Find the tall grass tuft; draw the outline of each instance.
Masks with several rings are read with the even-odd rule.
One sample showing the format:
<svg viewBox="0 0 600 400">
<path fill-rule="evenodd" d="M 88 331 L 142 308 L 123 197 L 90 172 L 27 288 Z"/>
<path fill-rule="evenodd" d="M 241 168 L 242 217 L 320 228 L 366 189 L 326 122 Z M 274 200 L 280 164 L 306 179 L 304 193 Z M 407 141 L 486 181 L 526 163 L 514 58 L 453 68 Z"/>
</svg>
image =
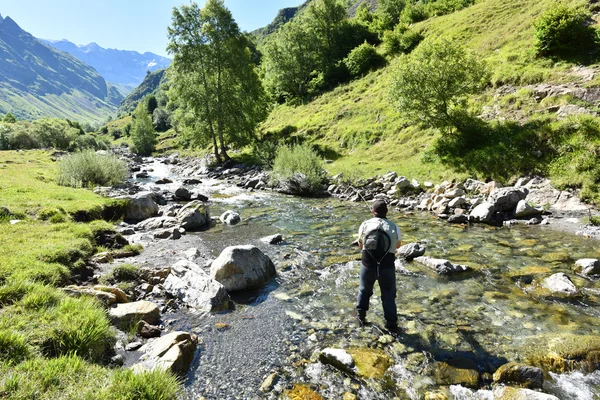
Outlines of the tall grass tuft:
<svg viewBox="0 0 600 400">
<path fill-rule="evenodd" d="M 112 384 L 105 394 L 106 398 L 123 399 L 141 399 L 164 400 L 175 400 L 181 389 L 177 377 L 168 371 L 155 370 L 137 374 L 130 370 L 123 370 L 116 373 Z"/>
<path fill-rule="evenodd" d="M 272 178 L 273 183 L 277 185 L 285 185 L 291 181 L 299 174 L 304 175 L 309 186 L 308 191 L 315 193 L 319 192 L 322 188 L 322 184 L 324 176 L 323 161 L 315 151 L 307 144 L 301 144 L 292 146 L 284 145 L 279 146 L 277 152 L 273 165 Z"/>
<path fill-rule="evenodd" d="M 128 169 L 126 163 L 115 156 L 107 154 L 98 153 L 93 151 L 83 151 L 66 157 L 61 160 L 59 166 L 59 176 L 58 180 L 60 185 L 74 187 L 111 186 L 117 185 L 123 182 L 128 176 Z"/>
<path fill-rule="evenodd" d="M 18 364 L 29 356 L 29 349 L 23 336 L 13 332 L 2 330 L 4 331 L 0 331 L 0 361 L 12 364 Z"/>
</svg>

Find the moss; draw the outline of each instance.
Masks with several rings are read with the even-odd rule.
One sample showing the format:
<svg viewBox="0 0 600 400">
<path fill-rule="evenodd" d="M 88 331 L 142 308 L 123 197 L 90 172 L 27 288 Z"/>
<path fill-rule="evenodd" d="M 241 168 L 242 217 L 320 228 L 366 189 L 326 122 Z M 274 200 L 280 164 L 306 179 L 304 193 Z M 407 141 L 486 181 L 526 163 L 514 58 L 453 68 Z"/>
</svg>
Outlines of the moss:
<svg viewBox="0 0 600 400">
<path fill-rule="evenodd" d="M 291 389 L 284 391 L 284 398 L 291 400 L 324 400 L 324 397 L 317 393 L 308 386 L 303 384 L 296 384 Z"/>
<path fill-rule="evenodd" d="M 348 350 L 355 362 L 358 373 L 358 375 L 364 378 L 377 379 L 381 379 L 389 367 L 393 365 L 392 359 L 381 350 L 362 348 L 364 349 L 354 349 Z"/>
<path fill-rule="evenodd" d="M 600 336 L 586 335 L 563 334 L 556 336 L 546 335 L 532 338 L 529 344 L 524 349 L 527 354 L 525 358 L 528 363 L 535 365 L 552 372 L 561 373 L 576 370 L 582 370 L 588 372 L 592 372 L 600 367 Z"/>
<path fill-rule="evenodd" d="M 479 374 L 476 370 L 469 368 L 464 368 L 465 366 L 472 367 L 476 367 L 473 365 L 463 365 L 459 364 L 455 366 L 445 362 L 436 362 L 434 375 L 437 383 L 441 385 L 461 385 L 472 388 L 478 388 L 480 379 Z"/>
</svg>

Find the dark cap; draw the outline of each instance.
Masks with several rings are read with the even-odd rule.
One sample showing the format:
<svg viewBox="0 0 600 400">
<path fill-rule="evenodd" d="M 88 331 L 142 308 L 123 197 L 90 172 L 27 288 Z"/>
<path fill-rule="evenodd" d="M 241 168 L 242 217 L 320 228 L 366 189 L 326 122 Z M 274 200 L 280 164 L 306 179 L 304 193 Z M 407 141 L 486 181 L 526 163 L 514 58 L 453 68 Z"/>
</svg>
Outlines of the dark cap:
<svg viewBox="0 0 600 400">
<path fill-rule="evenodd" d="M 385 218 L 387 214 L 388 211 L 387 204 L 384 200 L 379 199 L 374 202 L 372 206 L 372 210 L 375 215 L 379 217 Z"/>
</svg>

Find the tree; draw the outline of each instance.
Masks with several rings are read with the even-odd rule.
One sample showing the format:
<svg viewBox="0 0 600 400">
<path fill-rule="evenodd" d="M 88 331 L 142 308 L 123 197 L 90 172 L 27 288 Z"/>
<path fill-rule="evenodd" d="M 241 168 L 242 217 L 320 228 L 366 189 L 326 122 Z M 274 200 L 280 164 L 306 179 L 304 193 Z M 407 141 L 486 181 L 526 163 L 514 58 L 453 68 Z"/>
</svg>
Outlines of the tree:
<svg viewBox="0 0 600 400">
<path fill-rule="evenodd" d="M 134 153 L 144 156 L 150 156 L 154 150 L 157 140 L 150 115 L 147 112 L 146 101 L 139 102 L 133 114 L 133 125 L 131 131 L 131 137 L 133 144 L 132 149 Z"/>
<path fill-rule="evenodd" d="M 11 113 L 7 113 L 4 117 L 3 121 L 7 123 L 13 123 L 17 122 L 17 121 L 16 117 L 12 114 Z"/>
<path fill-rule="evenodd" d="M 154 110 L 158 108 L 158 102 L 156 96 L 155 96 L 151 94 L 151 95 L 146 96 L 145 103 L 146 103 L 147 113 L 149 114 L 153 114 Z"/>
<path fill-rule="evenodd" d="M 443 130 L 452 131 L 453 127 L 460 128 L 460 113 L 464 108 L 468 95 L 476 93 L 482 89 L 488 81 L 489 77 L 485 63 L 453 41 L 443 40 L 424 42 L 409 55 L 402 56 L 395 71 L 391 89 L 391 96 L 398 105 L 398 109 L 415 121 L 420 121 L 425 125 Z"/>
<path fill-rule="evenodd" d="M 205 7 L 201 9 L 194 3 L 173 9 L 172 24 L 168 29 L 169 43 L 167 50 L 174 55 L 172 80 L 173 92 L 185 108 L 187 117 L 179 120 L 188 128 L 193 127 L 196 135 L 202 140 L 209 139 L 212 143 L 215 156 L 219 162 L 230 158 L 226 151 L 228 144 L 244 145 L 253 138 L 257 124 L 267 116 L 267 103 L 264 89 L 253 64 L 249 48 L 250 44 L 247 36 L 241 33 L 229 10 L 225 7 L 222 0 L 207 0 Z"/>
</svg>

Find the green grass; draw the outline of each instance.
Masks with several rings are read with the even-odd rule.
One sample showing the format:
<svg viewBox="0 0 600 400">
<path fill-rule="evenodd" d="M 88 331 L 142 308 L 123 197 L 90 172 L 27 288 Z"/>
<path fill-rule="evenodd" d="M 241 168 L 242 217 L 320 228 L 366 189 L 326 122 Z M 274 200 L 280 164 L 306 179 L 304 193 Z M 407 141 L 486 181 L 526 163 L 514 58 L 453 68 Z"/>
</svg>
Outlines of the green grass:
<svg viewBox="0 0 600 400">
<path fill-rule="evenodd" d="M 580 124 L 579 117 L 560 122 L 547 107 L 582 103 L 569 96 L 555 96 L 538 101 L 532 91 L 518 86 L 543 82 L 552 84 L 573 83 L 583 86 L 596 86 L 595 81 L 584 82 L 582 78 L 570 72 L 573 64 L 536 57 L 533 21 L 551 4 L 553 0 L 483 0 L 461 11 L 415 24 L 412 28 L 427 38 L 434 37 L 455 39 L 485 59 L 491 72 L 491 85 L 485 92 L 469 99 L 469 112 L 478 116 L 485 105 L 499 107 L 506 122 L 479 124 L 466 142 L 450 143 L 454 146 L 475 145 L 469 150 L 454 148 L 455 157 L 441 157 L 436 152 L 440 136 L 438 132 L 409 124 L 400 110 L 394 108 L 388 94 L 397 59 L 392 59 L 388 66 L 335 89 L 299 106 L 278 105 L 260 127 L 260 140 L 306 141 L 319 149 L 322 156 L 332 162 L 325 166 L 331 174 L 341 173 L 348 179 L 363 178 L 392 171 L 410 178 L 435 181 L 473 177 L 497 179 L 507 183 L 517 176 L 535 172 L 547 174 L 561 187 L 582 188 L 582 198 L 599 202 L 597 169 L 591 165 L 597 152 L 597 139 L 593 138 L 585 145 L 585 137 L 567 125 Z M 496 97 L 496 87 L 509 83 L 517 86 L 517 93 Z M 543 152 L 541 159 L 535 159 L 529 151 L 536 149 L 521 147 L 535 143 Z M 584 4 L 584 0 L 578 0 L 572 4 Z"/>
<path fill-rule="evenodd" d="M 77 212 L 93 214 L 93 210 L 105 208 L 107 201 L 87 190 L 61 187 L 55 184 L 56 166 L 44 151 L 0 152 L 2 170 L 0 174 L 0 189 L 5 206 L 25 220 L 11 226 L 7 221 L 16 215 L 0 218 L 0 349 L 0 398 L 21 399 L 175 399 L 180 387 L 175 377 L 165 371 L 138 375 L 125 371 L 103 367 L 107 352 L 114 345 L 115 335 L 103 306 L 95 299 L 87 297 L 71 298 L 61 288 L 96 251 L 96 237 L 107 231 L 114 231 L 114 226 L 106 221 L 95 221 L 91 223 L 77 223 L 68 218 L 61 222 L 57 220 Z M 128 250 L 141 251 L 137 246 L 131 246 Z"/>
</svg>

